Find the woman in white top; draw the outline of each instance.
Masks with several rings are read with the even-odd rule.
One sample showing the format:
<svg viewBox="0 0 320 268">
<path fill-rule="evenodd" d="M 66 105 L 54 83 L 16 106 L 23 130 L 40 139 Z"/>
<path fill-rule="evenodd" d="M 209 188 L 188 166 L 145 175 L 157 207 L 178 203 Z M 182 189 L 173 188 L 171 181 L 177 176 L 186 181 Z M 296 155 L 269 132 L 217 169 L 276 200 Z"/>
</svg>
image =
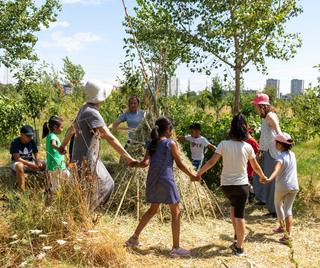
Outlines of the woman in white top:
<svg viewBox="0 0 320 268">
<path fill-rule="evenodd" d="M 137 127 L 140 124 L 141 120 L 144 116 L 145 111 L 144 110 L 140 110 L 141 105 L 140 100 L 138 95 L 134 94 L 128 98 L 127 107 L 127 111 L 122 114 L 119 118 L 108 126 L 109 129 L 114 128 L 115 128 L 121 123 L 126 121 L 128 126 L 128 128 L 132 128 L 133 129 Z M 129 138 L 133 140 L 133 132 L 129 130 Z"/>
<path fill-rule="evenodd" d="M 231 207 L 230 214 L 233 226 L 235 236 L 235 240 L 232 246 L 232 249 L 237 256 L 242 256 L 244 253 L 243 244 L 245 233 L 245 206 L 249 191 L 247 169 L 247 163 L 249 160 L 253 168 L 263 179 L 265 177 L 259 165 L 256 160 L 255 154 L 251 145 L 245 142 L 248 138 L 248 134 L 247 123 L 244 116 L 240 113 L 232 119 L 229 136 L 231 140 L 222 141 L 218 146 L 212 158 L 202 167 L 198 173 L 199 176 L 216 164 L 220 157 L 223 156 L 223 169 L 221 175 L 221 189 L 226 197 L 229 199 Z"/>
<path fill-rule="evenodd" d="M 261 135 L 259 144 L 259 148 L 258 157 L 261 151 L 263 154 L 260 163 L 262 169 L 267 177 L 271 175 L 275 167 L 275 160 L 281 153 L 275 148 L 275 143 L 271 142 L 281 131 L 279 125 L 279 121 L 276 112 L 276 108 L 269 104 L 269 99 L 268 95 L 264 94 L 257 94 L 252 102 L 256 111 L 263 120 L 261 127 Z M 258 199 L 265 202 L 269 213 L 265 214 L 265 216 L 269 216 L 276 217 L 276 211 L 274 203 L 275 181 L 268 184 L 263 185 L 259 182 L 259 178 L 255 175 L 253 183 L 254 192 Z"/>
</svg>

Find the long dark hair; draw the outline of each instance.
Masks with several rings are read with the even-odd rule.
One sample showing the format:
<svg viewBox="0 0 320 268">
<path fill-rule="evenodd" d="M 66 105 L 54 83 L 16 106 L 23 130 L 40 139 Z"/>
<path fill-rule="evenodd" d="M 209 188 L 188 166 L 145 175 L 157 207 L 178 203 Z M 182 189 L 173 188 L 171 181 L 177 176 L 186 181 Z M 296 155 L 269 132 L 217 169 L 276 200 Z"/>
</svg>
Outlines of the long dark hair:
<svg viewBox="0 0 320 268">
<path fill-rule="evenodd" d="M 161 134 L 165 132 L 168 128 L 173 129 L 175 125 L 174 121 L 173 120 L 170 116 L 161 116 L 156 120 L 155 125 L 151 132 L 151 138 L 152 140 L 149 146 L 148 145 L 148 150 L 151 156 L 155 153 L 157 145 L 158 142 Z"/>
<path fill-rule="evenodd" d="M 43 124 L 43 131 L 42 138 L 44 138 L 52 131 L 54 126 L 55 126 L 59 127 L 63 121 L 63 119 L 55 115 L 50 117 L 49 121 L 48 121 Z"/>
<path fill-rule="evenodd" d="M 240 113 L 238 113 L 238 114 L 234 116 L 232 122 L 231 121 L 231 126 L 229 134 L 229 137 L 238 141 L 244 141 L 248 139 L 248 132 L 247 123 L 244 115 Z"/>
</svg>

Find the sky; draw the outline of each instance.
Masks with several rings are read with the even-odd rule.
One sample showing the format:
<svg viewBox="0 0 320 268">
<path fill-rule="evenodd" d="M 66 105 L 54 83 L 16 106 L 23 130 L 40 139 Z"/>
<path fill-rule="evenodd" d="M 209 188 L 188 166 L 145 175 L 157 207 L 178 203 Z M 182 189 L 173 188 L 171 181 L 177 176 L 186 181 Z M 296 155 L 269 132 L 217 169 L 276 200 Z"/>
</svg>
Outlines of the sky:
<svg viewBox="0 0 320 268">
<path fill-rule="evenodd" d="M 124 25 L 122 26 L 125 16 L 122 0 L 60 0 L 63 9 L 59 14 L 56 22 L 51 24 L 48 29 L 44 28 L 37 35 L 39 39 L 35 47 L 36 52 L 41 60 L 54 65 L 55 70 L 62 70 L 63 66 L 62 59 L 68 56 L 72 63 L 81 65 L 86 73 L 84 82 L 90 79 L 96 79 L 102 81 L 108 88 L 118 84 L 117 77 L 121 77 L 120 63 L 125 62 L 125 54 L 123 38 L 127 36 Z M 298 54 L 288 62 L 274 59 L 266 59 L 266 64 L 268 68 L 268 76 L 257 72 L 254 67 L 249 66 L 250 71 L 244 75 L 244 84 L 246 89 L 263 90 L 267 78 L 280 79 L 280 92 L 284 94 L 290 93 L 290 83 L 292 78 L 305 80 L 305 87 L 309 84 L 317 85 L 317 78 L 320 74 L 313 66 L 320 64 L 320 54 L 319 50 L 320 38 L 320 23 L 319 17 L 320 0 L 302 0 L 297 3 L 303 7 L 304 12 L 297 17 L 293 18 L 286 24 L 287 32 L 295 33 L 300 32 L 303 43 L 302 48 L 298 49 Z M 191 73 L 186 66 L 179 66 L 176 75 L 180 80 L 181 92 L 186 92 L 189 78 L 191 90 L 198 92 L 205 89 L 210 83 L 211 78 L 216 75 L 223 76 L 224 65 L 221 69 L 213 71 L 210 78 L 203 74 Z M 133 0 L 125 0 L 129 15 L 134 16 L 133 8 L 137 3 Z M 3 67 L 0 71 L 0 81 L 4 81 L 5 77 Z M 44 0 L 35 0 L 40 3 Z"/>
</svg>

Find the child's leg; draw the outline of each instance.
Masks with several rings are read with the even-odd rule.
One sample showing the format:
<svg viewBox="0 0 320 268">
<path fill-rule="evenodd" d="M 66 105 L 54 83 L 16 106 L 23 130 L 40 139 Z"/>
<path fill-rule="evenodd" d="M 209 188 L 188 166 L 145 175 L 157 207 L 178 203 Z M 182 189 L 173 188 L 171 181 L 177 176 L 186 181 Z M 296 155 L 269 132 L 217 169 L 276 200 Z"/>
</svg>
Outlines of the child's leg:
<svg viewBox="0 0 320 268">
<path fill-rule="evenodd" d="M 158 212 L 160 204 L 158 203 L 151 203 L 151 205 L 147 212 L 143 215 L 137 227 L 133 236 L 131 236 L 137 240 L 141 232 L 147 224 L 152 217 Z"/>
<path fill-rule="evenodd" d="M 274 196 L 274 202 L 276 210 L 276 213 L 279 221 L 281 226 L 281 221 L 283 221 L 285 220 L 285 216 L 283 208 L 284 192 L 287 192 L 285 191 L 275 191 Z"/>
<path fill-rule="evenodd" d="M 17 183 L 18 183 L 18 187 L 23 191 L 25 190 L 25 179 L 24 168 L 24 164 L 19 162 L 20 163 L 17 163 L 15 167 Z"/>
<path fill-rule="evenodd" d="M 243 218 L 239 218 L 235 217 L 236 227 L 237 243 L 237 248 L 241 248 L 243 247 L 243 243 L 245 235 L 245 219 Z"/>
<path fill-rule="evenodd" d="M 231 206 L 230 211 L 230 216 L 232 223 L 234 231 L 235 236 L 237 235 L 236 230 L 236 221 L 234 215 L 234 208 L 235 210 L 234 206 Z"/>
<path fill-rule="evenodd" d="M 292 227 L 293 223 L 292 210 L 293 203 L 297 193 L 297 191 L 291 191 L 285 195 L 284 200 L 285 218 L 286 226 L 286 230 L 289 236 L 290 234 L 291 236 Z"/>
<path fill-rule="evenodd" d="M 172 226 L 173 244 L 173 248 L 177 249 L 179 246 L 180 227 L 180 207 L 179 203 L 175 203 L 177 204 L 171 204 L 169 205 L 170 207 L 172 218 Z"/>
</svg>

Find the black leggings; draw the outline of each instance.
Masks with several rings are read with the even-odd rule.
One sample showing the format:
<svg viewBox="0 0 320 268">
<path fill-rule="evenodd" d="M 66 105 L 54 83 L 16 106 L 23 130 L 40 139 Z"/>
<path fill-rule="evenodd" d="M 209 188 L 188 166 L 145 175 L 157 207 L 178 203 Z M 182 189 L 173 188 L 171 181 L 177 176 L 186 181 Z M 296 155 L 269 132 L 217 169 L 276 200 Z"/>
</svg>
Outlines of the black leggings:
<svg viewBox="0 0 320 268">
<path fill-rule="evenodd" d="M 245 218 L 245 207 L 247 198 L 249 193 L 249 189 L 248 185 L 228 185 L 224 186 L 221 186 L 221 189 L 224 194 L 228 199 L 230 202 L 231 206 L 234 206 L 234 217 L 239 218 Z"/>
</svg>

